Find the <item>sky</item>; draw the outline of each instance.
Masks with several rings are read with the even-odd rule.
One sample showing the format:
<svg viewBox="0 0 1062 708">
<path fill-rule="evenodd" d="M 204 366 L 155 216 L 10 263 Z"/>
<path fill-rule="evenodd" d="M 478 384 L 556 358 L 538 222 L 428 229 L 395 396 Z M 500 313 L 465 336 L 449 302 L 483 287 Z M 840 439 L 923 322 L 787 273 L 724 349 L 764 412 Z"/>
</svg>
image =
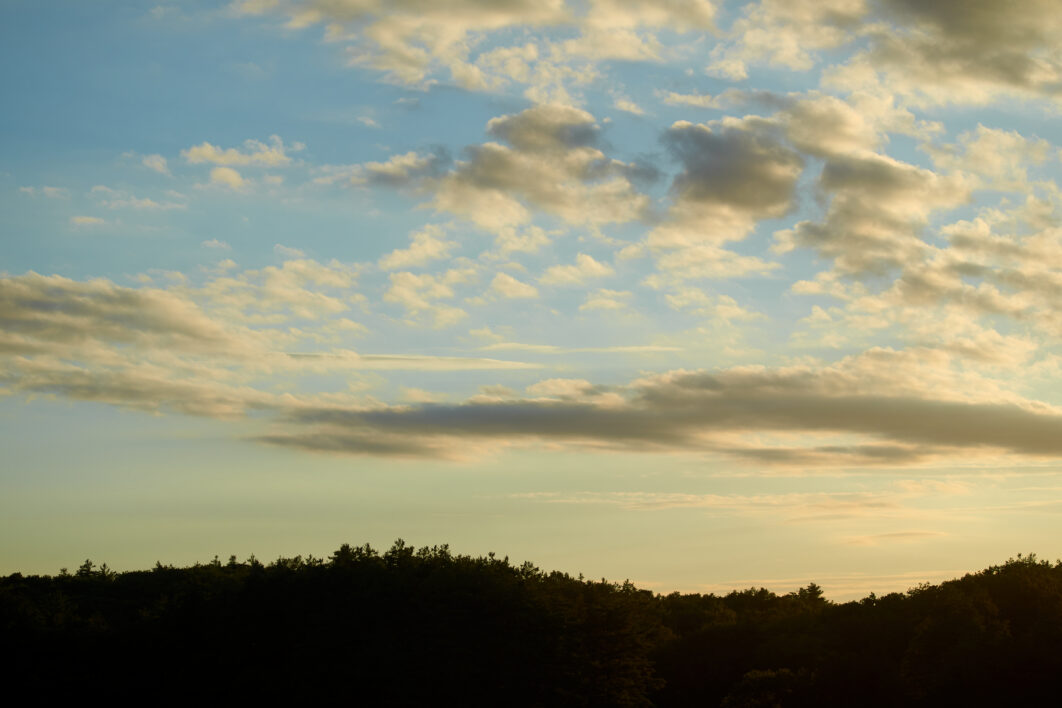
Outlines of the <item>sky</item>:
<svg viewBox="0 0 1062 708">
<path fill-rule="evenodd" d="M 634 584 L 660 592 L 723 592 L 757 585 L 784 593 L 813 581 L 841 600 L 958 576 L 1027 552 L 1062 557 L 1062 120 L 1062 17 L 1054 0 L 759 0 L 254 0 L 152 3 L 7 0 L 0 12 L 0 506 L 0 572 L 55 573 L 89 558 L 121 570 L 229 557 L 326 556 L 344 542 L 387 548 L 397 538 Z"/>
</svg>

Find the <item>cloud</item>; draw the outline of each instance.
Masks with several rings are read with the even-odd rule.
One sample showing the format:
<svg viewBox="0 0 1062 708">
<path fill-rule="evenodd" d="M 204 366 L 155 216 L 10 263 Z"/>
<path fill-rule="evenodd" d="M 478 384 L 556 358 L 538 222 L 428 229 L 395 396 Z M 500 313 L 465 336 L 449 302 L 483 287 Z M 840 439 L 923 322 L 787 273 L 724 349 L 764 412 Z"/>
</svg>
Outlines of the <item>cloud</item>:
<svg viewBox="0 0 1062 708">
<path fill-rule="evenodd" d="M 818 185 L 823 194 L 833 196 L 823 222 L 803 221 L 777 234 L 778 250 L 785 252 L 799 246 L 814 248 L 822 256 L 832 259 L 837 270 L 850 274 L 881 274 L 900 266 L 921 262 L 925 256 L 925 245 L 919 234 L 933 211 L 957 206 L 969 199 L 969 183 L 960 175 L 946 176 L 875 153 L 833 156 L 827 162 L 820 176 Z"/>
<path fill-rule="evenodd" d="M 422 315 L 427 315 L 431 317 L 436 328 L 451 326 L 467 316 L 467 313 L 459 308 L 439 303 L 436 301 L 450 299 L 456 296 L 452 286 L 472 282 L 475 278 L 475 271 L 470 269 L 451 269 L 439 275 L 423 274 L 415 274 L 408 271 L 390 274 L 390 286 L 384 296 L 384 300 L 402 305 L 410 316 L 416 318 Z"/>
<path fill-rule="evenodd" d="M 552 242 L 550 236 L 560 232 L 548 232 L 538 226 L 527 226 L 523 227 L 504 227 L 498 230 L 495 237 L 495 245 L 499 256 L 504 257 L 514 253 L 535 253 Z"/>
<path fill-rule="evenodd" d="M 159 211 L 182 210 L 187 208 L 187 204 L 176 202 L 158 202 L 150 198 L 139 198 L 127 191 L 114 189 L 101 185 L 96 185 L 90 191 L 92 195 L 101 196 L 100 204 L 106 208 L 115 209 L 155 210 Z"/>
<path fill-rule="evenodd" d="M 144 155 L 141 160 L 142 165 L 158 173 L 169 176 L 171 174 L 169 170 L 166 158 L 158 154 Z"/>
<path fill-rule="evenodd" d="M 199 289 L 126 288 L 102 279 L 84 282 L 33 273 L 0 279 L 0 381 L 9 392 L 44 393 L 146 410 L 168 410 L 213 417 L 241 417 L 260 410 L 284 427 L 261 439 L 302 448 L 381 454 L 452 456 L 464 449 L 485 449 L 499 445 L 553 443 L 600 448 L 727 455 L 759 464 L 804 465 L 908 465 L 946 456 L 953 461 L 1002 454 L 1046 458 L 1062 456 L 1062 410 L 1016 395 L 969 371 L 953 367 L 947 351 L 873 349 L 830 365 L 731 368 L 718 371 L 673 371 L 613 386 L 599 386 L 582 379 L 548 379 L 528 388 L 531 398 L 475 398 L 457 404 L 367 405 L 338 394 L 272 394 L 249 385 L 260 371 L 527 369 L 530 364 L 493 359 L 357 353 L 348 351 L 289 353 L 277 348 L 296 334 L 247 329 L 213 313 L 230 296 L 242 308 L 248 299 L 275 313 L 284 297 L 294 310 L 315 294 L 296 287 L 303 283 L 345 289 L 354 278 L 347 268 L 293 260 L 282 267 L 218 278 Z M 453 297 L 452 286 L 472 280 L 469 272 L 449 271 L 438 276 L 393 273 L 389 299 L 445 325 L 449 314 L 437 301 Z M 582 351 L 629 353 L 669 350 L 650 346 L 573 348 L 497 342 L 483 349 L 558 353 Z M 211 305 L 209 311 L 187 297 L 193 292 Z M 622 299 L 623 293 L 604 292 L 604 296 Z"/>
<path fill-rule="evenodd" d="M 815 93 L 799 98 L 787 97 L 778 99 L 785 105 L 780 117 L 784 123 L 788 139 L 797 149 L 812 155 L 825 158 L 850 156 L 874 151 L 882 141 L 879 122 L 891 118 L 878 106 L 857 108 L 850 103 L 829 95 Z M 893 122 L 886 127 L 894 129 L 900 127 Z"/>
<path fill-rule="evenodd" d="M 611 59 L 658 60 L 670 52 L 655 34 L 664 29 L 681 33 L 712 29 L 716 4 L 707 0 L 673 0 L 653 4 L 628 0 L 594 0 L 587 5 L 555 0 L 540 2 L 517 0 L 485 3 L 481 0 L 442 0 L 428 4 L 407 0 L 382 4 L 358 1 L 313 0 L 309 2 L 241 3 L 234 6 L 246 14 L 278 13 L 286 17 L 288 26 L 298 28 L 324 24 L 326 40 L 345 44 L 350 64 L 379 70 L 384 81 L 423 88 L 445 79 L 467 90 L 497 90 L 513 82 L 528 86 L 525 95 L 537 102 L 572 102 L 565 84 L 585 84 L 596 75 L 594 63 Z M 576 36 L 557 41 L 551 36 L 554 29 Z M 514 35 L 519 43 L 508 45 Z"/>
<path fill-rule="evenodd" d="M 80 215 L 76 216 L 70 217 L 70 223 L 75 226 L 90 226 L 101 225 L 105 223 L 104 219 L 97 217 Z"/>
<path fill-rule="evenodd" d="M 781 216 L 789 210 L 792 204 L 796 180 L 802 171 L 803 159 L 781 141 L 774 126 L 768 122 L 749 117 L 742 119 L 727 118 L 714 124 L 695 124 L 684 121 L 677 122 L 665 133 L 664 143 L 673 156 L 682 163 L 683 169 L 673 180 L 671 189 L 679 207 L 699 212 L 710 218 L 718 213 L 720 221 L 749 220 Z"/>
<path fill-rule="evenodd" d="M 935 531 L 902 531 L 851 537 L 847 542 L 854 545 L 879 545 L 885 543 L 908 543 L 929 540 L 935 538 L 944 537 L 948 535 L 947 533 Z"/>
<path fill-rule="evenodd" d="M 763 0 L 744 4 L 742 16 L 734 22 L 726 33 L 727 42 L 712 50 L 712 62 L 707 68 L 708 74 L 737 81 L 748 77 L 746 63 L 765 63 L 771 66 L 803 71 L 811 69 L 817 60 L 817 52 L 846 44 L 856 37 L 868 8 L 865 0 Z"/>
<path fill-rule="evenodd" d="M 0 377 L 16 391 L 30 393 L 59 395 L 69 399 L 102 403 L 149 412 L 167 410 L 189 415 L 233 419 L 240 418 L 250 410 L 270 408 L 277 399 L 272 395 L 245 387 L 235 387 L 214 381 L 193 379 L 175 376 L 172 370 L 145 365 L 132 365 L 119 368 L 86 367 L 41 359 L 20 362 L 17 370 L 0 369 Z"/>
<path fill-rule="evenodd" d="M 80 281 L 34 273 L 0 277 L 0 385 L 6 394 L 51 395 L 154 412 L 172 411 L 195 416 L 240 418 L 254 411 L 269 412 L 318 401 L 353 405 L 350 394 L 323 394 L 317 397 L 264 391 L 249 384 L 265 375 L 380 370 L 450 371 L 534 369 L 538 365 L 491 358 L 394 354 L 361 354 L 348 350 L 304 352 L 284 351 L 303 338 L 297 329 L 252 329 L 243 323 L 256 321 L 243 310 L 258 307 L 269 313 L 270 322 L 287 307 L 298 313 L 300 308 L 319 306 L 312 292 L 298 286 L 314 283 L 336 287 L 350 285 L 350 275 L 339 268 L 304 261 L 286 263 L 283 267 L 219 277 L 197 290 L 180 283 L 169 290 L 149 287 L 129 288 L 103 279 Z M 342 317 L 327 324 L 337 329 L 358 328 L 357 324 Z M 326 326 L 313 334 L 326 334 Z"/>
<path fill-rule="evenodd" d="M 251 139 L 244 142 L 245 152 L 235 148 L 223 149 L 207 142 L 181 151 L 181 155 L 190 164 L 210 163 L 227 167 L 238 166 L 273 167 L 284 167 L 292 162 L 287 150 L 297 152 L 305 147 L 299 142 L 287 147 L 279 136 L 272 135 L 269 144 Z"/>
<path fill-rule="evenodd" d="M 351 179 L 356 183 L 366 183 L 396 187 L 400 187 L 413 183 L 417 180 L 440 175 L 450 163 L 449 155 L 444 150 L 439 150 L 424 155 L 412 152 L 394 156 L 385 162 L 370 162 L 362 165 L 360 173 Z"/>
<path fill-rule="evenodd" d="M 493 280 L 491 284 L 491 292 L 509 299 L 521 299 L 536 298 L 540 295 L 535 287 L 520 281 L 505 273 L 498 273 Z"/>
<path fill-rule="evenodd" d="M 210 184 L 223 186 L 238 191 L 242 190 L 248 184 L 238 171 L 229 167 L 214 167 L 210 173 Z"/>
<path fill-rule="evenodd" d="M 605 289 L 601 289 L 587 296 L 586 301 L 579 307 L 580 311 L 593 310 L 626 310 L 630 305 L 629 300 L 632 296 L 631 291 L 620 291 Z"/>
<path fill-rule="evenodd" d="M 786 143 L 781 127 L 777 122 L 755 116 L 740 119 L 728 118 L 706 124 L 695 124 L 685 121 L 675 122 L 664 134 L 663 143 L 683 168 L 673 179 L 670 191 L 672 202 L 666 213 L 644 241 L 654 255 L 662 277 L 680 280 L 710 277 L 734 277 L 766 273 L 779 266 L 755 256 L 738 254 L 723 247 L 726 242 L 744 239 L 760 220 L 782 217 L 793 208 L 797 181 L 803 169 L 803 158 Z"/>
<path fill-rule="evenodd" d="M 645 109 L 629 98 L 621 95 L 614 95 L 613 107 L 619 110 L 630 113 L 634 115 L 642 116 L 646 115 Z"/>
<path fill-rule="evenodd" d="M 423 266 L 434 260 L 445 259 L 449 257 L 449 250 L 457 244 L 440 238 L 444 232 L 442 227 L 434 225 L 429 225 L 412 235 L 412 242 L 409 248 L 396 250 L 379 259 L 379 267 L 385 270 L 394 270 L 418 266 Z"/>
<path fill-rule="evenodd" d="M 1049 154 L 1050 144 L 1044 139 L 1027 138 L 1016 132 L 989 128 L 979 124 L 975 131 L 968 131 L 959 135 L 957 144 L 946 145 L 927 145 L 923 147 L 930 154 L 936 167 L 942 169 L 969 171 L 983 178 L 987 187 L 1016 191 L 1029 189 L 1027 167 L 1045 162 Z"/>
<path fill-rule="evenodd" d="M 724 295 L 720 295 L 713 298 L 700 289 L 684 286 L 676 292 L 665 296 L 665 300 L 670 307 L 676 310 L 686 310 L 698 316 L 722 320 L 727 322 L 740 321 L 747 321 L 766 318 L 762 313 L 751 311 L 740 305 L 734 298 Z"/>
<path fill-rule="evenodd" d="M 558 265 L 550 267 L 539 279 L 540 283 L 547 285 L 577 285 L 582 284 L 591 279 L 601 278 L 614 274 L 614 269 L 609 265 L 598 261 L 588 254 L 578 253 L 575 264 L 571 265 Z"/>
<path fill-rule="evenodd" d="M 426 5 L 412 0 L 400 0 L 382 5 L 365 2 L 330 2 L 323 0 L 304 3 L 281 2 L 268 6 L 259 3 L 238 5 L 238 9 L 248 14 L 279 12 L 287 16 L 289 27 L 302 27 L 322 23 L 326 25 L 326 37 L 351 42 L 350 52 L 352 63 L 369 66 L 381 72 L 387 81 L 416 86 L 430 85 L 429 75 L 442 70 L 447 71 L 450 78 L 466 88 L 483 88 L 488 80 L 468 59 L 470 48 L 469 33 L 495 31 L 522 25 L 537 26 L 563 23 L 570 16 L 562 0 L 535 2 L 512 0 L 501 3 L 484 3 L 479 0 L 443 0 Z"/>
<path fill-rule="evenodd" d="M 506 370 L 526 370 L 542 368 L 538 364 L 481 357 L 464 357 L 398 354 L 360 354 L 346 349 L 338 352 L 322 353 L 300 353 L 287 355 L 302 362 L 323 363 L 321 370 L 347 369 L 354 370 L 444 372 L 461 371 Z"/>
<path fill-rule="evenodd" d="M 659 94 L 665 104 L 703 108 L 720 108 L 720 103 L 718 98 L 707 94 L 682 94 L 674 92 L 664 92 Z"/>
<path fill-rule="evenodd" d="M 19 188 L 19 192 L 33 196 L 39 194 L 52 199 L 69 199 L 69 189 L 51 186 L 31 187 L 33 186 L 24 186 Z"/>
<path fill-rule="evenodd" d="M 271 266 L 215 278 L 196 290 L 188 290 L 189 294 L 208 299 L 212 306 L 234 321 L 275 324 L 294 318 L 317 321 L 345 312 L 364 297 L 350 291 L 355 287 L 358 271 L 358 267 L 333 260 L 324 264 L 304 257 L 301 251 L 278 245 L 275 250 L 283 257 L 290 258 L 278 266 Z"/>
<path fill-rule="evenodd" d="M 317 182 L 330 183 L 345 179 L 355 184 L 387 186 L 433 196 L 431 204 L 436 210 L 452 213 L 498 234 L 531 225 L 532 209 L 542 210 L 573 224 L 596 225 L 634 221 L 645 216 L 650 202 L 647 196 L 636 191 L 633 182 L 647 176 L 645 166 L 609 159 L 596 145 L 599 128 L 591 115 L 578 109 L 547 104 L 489 120 L 486 132 L 510 144 L 491 142 L 466 147 L 463 160 L 453 161 L 443 149 L 430 153 L 409 152 L 378 162 L 324 170 Z"/>
<path fill-rule="evenodd" d="M 633 221 L 641 218 L 648 207 L 648 198 L 636 191 L 631 181 L 639 171 L 638 166 L 607 158 L 594 144 L 598 129 L 589 113 L 561 106 L 537 106 L 518 114 L 492 119 L 488 124 L 488 132 L 510 142 L 511 147 L 497 143 L 486 143 L 466 148 L 467 160 L 459 162 L 443 177 L 425 185 L 434 191 L 434 207 L 466 218 L 483 227 L 495 231 L 525 224 L 531 219 L 528 206 L 559 216 L 568 223 L 592 225 Z"/>
<path fill-rule="evenodd" d="M 874 25 L 867 29 L 871 47 L 852 60 L 850 68 L 838 71 L 836 85 L 857 88 L 879 80 L 885 89 L 924 103 L 985 103 L 999 95 L 1040 96 L 1057 98 L 1062 92 L 1062 51 L 1056 39 L 1062 30 L 1062 21 L 1053 0 L 1032 0 L 1013 6 L 988 0 L 943 0 L 931 3 L 921 3 L 910 0 L 883 0 L 877 4 L 883 18 L 892 23 Z"/>
<path fill-rule="evenodd" d="M 830 511 L 838 517 L 854 517 L 859 518 L 895 514 L 899 507 L 900 496 L 883 493 L 853 493 L 849 492 L 765 494 L 760 495 L 675 493 L 669 492 L 588 492 L 569 494 L 545 492 L 534 492 L 512 495 L 517 498 L 553 504 L 614 505 L 633 511 L 658 511 L 676 509 L 709 509 L 746 515 L 787 515 L 790 522 L 806 519 L 809 512 Z"/>
<path fill-rule="evenodd" d="M 206 316 L 196 305 L 181 297 L 163 290 L 125 288 L 103 279 L 84 282 L 30 272 L 24 275 L 0 278 L 0 328 L 4 333 L 7 351 L 18 350 L 20 343 L 29 351 L 49 351 L 47 344 L 79 345 L 92 341 L 105 341 L 181 350 L 218 351 L 235 346 L 235 340 L 223 327 Z"/>
<path fill-rule="evenodd" d="M 231 250 L 231 246 L 225 242 L 215 238 L 201 242 L 201 246 L 212 249 Z"/>
<path fill-rule="evenodd" d="M 291 247 L 278 243 L 274 245 L 273 250 L 278 256 L 289 259 L 302 259 L 306 257 L 306 253 L 297 248 Z"/>
<path fill-rule="evenodd" d="M 352 452 L 361 452 L 360 441 L 377 433 L 395 442 L 404 435 L 434 451 L 466 442 L 504 444 L 546 442 L 657 452 L 682 451 L 732 455 L 762 464 L 875 464 L 900 466 L 946 454 L 954 460 L 999 452 L 1036 457 L 1056 457 L 1062 453 L 1062 412 L 1034 401 L 951 389 L 917 375 L 910 365 L 919 361 L 917 352 L 870 351 L 827 368 L 795 367 L 773 370 L 756 367 L 737 368 L 714 373 L 677 371 L 632 382 L 626 386 L 600 389 L 580 380 L 543 384 L 529 392 L 550 395 L 543 399 L 484 399 L 455 404 L 357 410 L 310 406 L 287 412 L 288 431 L 271 437 L 270 442 L 307 447 L 317 435 L 327 434 L 330 450 L 341 450 L 343 435 L 352 434 Z M 801 434 L 801 446 L 754 444 L 769 432 L 778 435 Z"/>
<path fill-rule="evenodd" d="M 765 64 L 797 71 L 812 70 L 821 52 L 852 44 L 860 49 L 848 60 L 829 69 L 828 85 L 848 91 L 873 91 L 901 96 L 906 101 L 931 105 L 950 102 L 982 104 L 1002 95 L 1057 97 L 1062 91 L 1062 51 L 1055 39 L 1062 27 L 1053 0 L 1034 0 L 1017 7 L 989 0 L 944 0 L 927 4 L 913 0 L 787 0 L 765 0 L 746 4 L 743 13 L 725 33 L 725 42 L 712 50 L 708 74 L 740 81 L 748 77 L 747 64 Z"/>
<path fill-rule="evenodd" d="M 598 142 L 600 129 L 591 114 L 581 109 L 560 105 L 544 105 L 530 108 L 520 113 L 493 118 L 487 124 L 487 134 L 509 143 L 518 150 L 528 152 L 539 150 L 562 153 L 573 149 L 593 146 Z"/>
<path fill-rule="evenodd" d="M 479 348 L 484 351 L 524 351 L 547 354 L 594 353 L 657 353 L 681 351 L 680 347 L 653 345 L 626 345 L 595 347 L 566 347 L 555 345 L 522 343 L 518 342 L 500 341 Z"/>
</svg>

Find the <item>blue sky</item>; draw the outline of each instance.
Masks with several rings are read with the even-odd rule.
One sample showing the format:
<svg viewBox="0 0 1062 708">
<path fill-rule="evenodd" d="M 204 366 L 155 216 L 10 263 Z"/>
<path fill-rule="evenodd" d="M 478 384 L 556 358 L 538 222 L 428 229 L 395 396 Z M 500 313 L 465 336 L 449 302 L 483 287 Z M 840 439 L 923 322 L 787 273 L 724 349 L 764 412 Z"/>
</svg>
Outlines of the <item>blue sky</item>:
<svg viewBox="0 0 1062 708">
<path fill-rule="evenodd" d="M 787 590 L 815 579 L 835 598 L 892 590 L 997 562 L 1020 551 L 1056 556 L 1062 445 L 1060 159 L 1061 21 L 1052 3 L 862 0 L 732 2 L 253 0 L 231 3 L 11 2 L 0 9 L 0 76 L 8 109 L 0 113 L 0 419 L 6 460 L 0 473 L 0 571 L 54 572 L 89 557 L 122 569 L 237 555 L 326 554 L 343 542 L 441 544 L 669 590 L 722 590 L 754 584 Z"/>
</svg>

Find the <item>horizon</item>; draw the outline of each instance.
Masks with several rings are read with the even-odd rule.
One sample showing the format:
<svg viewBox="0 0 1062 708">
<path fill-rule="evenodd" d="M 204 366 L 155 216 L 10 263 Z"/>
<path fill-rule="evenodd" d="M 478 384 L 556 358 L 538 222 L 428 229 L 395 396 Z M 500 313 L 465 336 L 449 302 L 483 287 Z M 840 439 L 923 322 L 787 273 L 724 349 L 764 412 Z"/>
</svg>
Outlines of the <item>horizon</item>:
<svg viewBox="0 0 1062 708">
<path fill-rule="evenodd" d="M 546 2 L 299 0 L 80 3 L 12 1 L 0 8 L 0 78 L 9 107 L 0 118 L 0 442 L 0 573 L 54 574 L 87 558 L 120 571 L 251 553 L 262 559 L 329 553 L 342 543 L 449 545 L 457 554 L 502 556 L 664 593 L 764 587 L 784 594 L 815 581 L 836 601 L 959 577 L 1023 553 L 1062 558 L 1058 518 L 1062 507 L 1062 131 L 1062 15 L 1052 3 L 862 1 L 552 0 Z"/>
</svg>

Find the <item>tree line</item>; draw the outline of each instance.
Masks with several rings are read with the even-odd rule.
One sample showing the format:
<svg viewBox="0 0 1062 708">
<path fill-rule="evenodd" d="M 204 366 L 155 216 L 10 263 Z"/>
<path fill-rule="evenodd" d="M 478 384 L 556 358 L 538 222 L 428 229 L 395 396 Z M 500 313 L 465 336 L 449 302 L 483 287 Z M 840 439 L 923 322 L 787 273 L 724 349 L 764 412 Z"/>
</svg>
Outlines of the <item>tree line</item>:
<svg viewBox="0 0 1062 708">
<path fill-rule="evenodd" d="M 499 558 L 452 554 L 447 546 L 415 548 L 399 540 L 387 551 L 345 544 L 328 558 L 230 559 L 180 568 L 158 564 L 151 570 L 118 573 L 87 561 L 71 574 L 0 577 L 0 645 L 7 688 L 24 685 L 43 697 L 82 698 L 92 693 L 120 700 L 307 700 L 358 705 L 571 706 L 769 706 L 985 704 L 1037 704 L 1057 701 L 1055 683 L 1062 670 L 1062 566 L 1025 555 L 951 581 L 845 603 L 829 602 L 815 583 L 786 595 L 755 588 L 724 594 L 655 594 L 626 583 L 594 581 Z"/>
</svg>

